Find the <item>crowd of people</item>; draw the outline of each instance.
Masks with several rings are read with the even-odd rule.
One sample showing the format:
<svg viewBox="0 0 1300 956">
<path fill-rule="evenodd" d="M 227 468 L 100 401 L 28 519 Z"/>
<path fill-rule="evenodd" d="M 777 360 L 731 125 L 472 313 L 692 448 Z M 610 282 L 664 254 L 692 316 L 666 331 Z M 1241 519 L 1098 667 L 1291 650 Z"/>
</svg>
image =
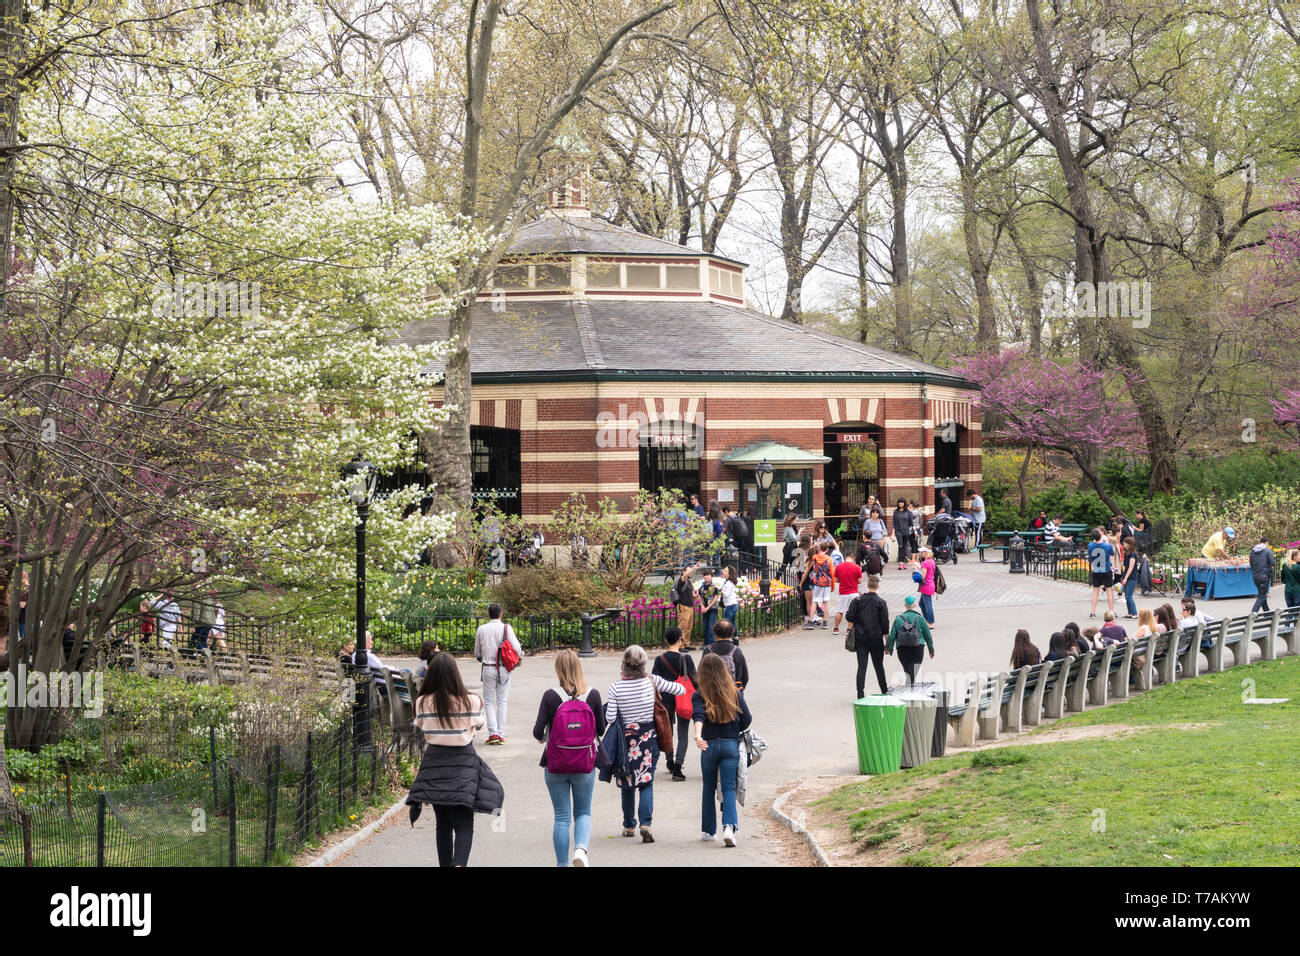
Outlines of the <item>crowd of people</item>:
<svg viewBox="0 0 1300 956">
<path fill-rule="evenodd" d="M 553 808 L 553 845 L 558 866 L 590 866 L 593 801 L 596 781 L 614 782 L 621 793 L 622 835 L 653 844 L 654 784 L 661 753 L 674 782 L 686 781 L 687 733 L 700 753 L 701 840 L 735 848 L 739 841 L 738 805 L 748 765 L 764 745 L 751 732 L 752 717 L 744 695 L 750 672 L 729 620 L 722 617 L 713 624 L 713 638 L 703 650 L 698 664 L 683 650 L 681 629 L 666 628 L 662 652 L 651 662 L 645 648 L 633 644 L 622 653 L 619 676 L 603 695 L 586 681 L 579 656 L 571 650 L 560 651 L 554 662 L 557 685 L 541 694 L 532 736 L 544 746 L 539 764 Z M 490 742 L 503 743 L 511 659 L 505 648 L 512 635 L 496 605 L 489 622 L 481 627 L 475 649 L 483 668 L 485 694 L 468 692 L 452 654 L 433 651 L 414 706 L 414 722 L 426 745 L 418 773 L 407 797 L 412 825 L 425 804 L 433 807 L 439 866 L 468 866 L 476 813 L 498 813 L 504 803 L 504 789 L 495 774 L 474 750 L 474 735 L 487 728 Z M 487 704 L 489 680 L 493 705 Z"/>
</svg>

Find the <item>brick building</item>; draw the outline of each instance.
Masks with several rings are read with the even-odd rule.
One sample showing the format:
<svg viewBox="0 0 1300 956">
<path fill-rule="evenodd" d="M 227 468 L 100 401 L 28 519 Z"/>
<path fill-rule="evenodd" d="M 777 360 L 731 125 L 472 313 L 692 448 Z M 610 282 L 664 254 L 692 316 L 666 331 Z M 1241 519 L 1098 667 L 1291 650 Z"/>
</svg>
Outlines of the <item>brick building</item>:
<svg viewBox="0 0 1300 956">
<path fill-rule="evenodd" d="M 473 310 L 471 431 L 475 495 L 495 500 L 502 509 L 541 522 L 573 492 L 625 500 L 641 488 L 666 487 L 759 511 L 753 466 L 766 457 L 777 472 L 763 515 L 792 510 L 804 517 L 855 513 L 869 492 L 892 504 L 900 496 L 920 499 L 932 513 L 938 487 L 948 487 L 955 503 L 981 486 L 981 442 L 977 387 L 944 369 L 762 314 L 745 306 L 744 264 L 611 225 L 589 215 L 582 177 L 553 190 L 546 213 L 518 229 L 488 288 L 481 291 Z M 412 343 L 445 339 L 446 321 L 412 325 L 403 336 Z"/>
</svg>

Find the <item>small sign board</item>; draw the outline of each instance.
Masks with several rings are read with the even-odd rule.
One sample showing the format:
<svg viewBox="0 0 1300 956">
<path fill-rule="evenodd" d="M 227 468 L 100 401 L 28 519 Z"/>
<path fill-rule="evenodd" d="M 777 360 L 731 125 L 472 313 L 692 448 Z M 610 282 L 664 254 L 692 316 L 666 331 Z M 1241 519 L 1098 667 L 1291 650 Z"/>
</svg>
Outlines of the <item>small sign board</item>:
<svg viewBox="0 0 1300 956">
<path fill-rule="evenodd" d="M 756 519 L 754 523 L 754 544 L 759 545 L 777 543 L 777 522 L 773 519 Z"/>
</svg>

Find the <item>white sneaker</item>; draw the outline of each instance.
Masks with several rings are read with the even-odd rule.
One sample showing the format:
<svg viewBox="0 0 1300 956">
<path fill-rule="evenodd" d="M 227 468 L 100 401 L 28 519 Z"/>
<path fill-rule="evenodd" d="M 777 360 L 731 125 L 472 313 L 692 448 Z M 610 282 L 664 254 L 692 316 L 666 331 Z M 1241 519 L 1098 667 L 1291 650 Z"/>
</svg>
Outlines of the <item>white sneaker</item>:
<svg viewBox="0 0 1300 956">
<path fill-rule="evenodd" d="M 712 842 L 716 840 L 716 835 L 705 832 L 702 832 L 701 836 L 701 840 L 705 842 Z"/>
<path fill-rule="evenodd" d="M 586 848 L 579 847 L 575 849 L 571 862 L 573 867 L 588 867 L 589 863 Z"/>
<path fill-rule="evenodd" d="M 735 828 L 730 826 L 724 826 L 722 829 L 723 844 L 727 847 L 735 847 L 737 844 L 737 836 Z"/>
</svg>

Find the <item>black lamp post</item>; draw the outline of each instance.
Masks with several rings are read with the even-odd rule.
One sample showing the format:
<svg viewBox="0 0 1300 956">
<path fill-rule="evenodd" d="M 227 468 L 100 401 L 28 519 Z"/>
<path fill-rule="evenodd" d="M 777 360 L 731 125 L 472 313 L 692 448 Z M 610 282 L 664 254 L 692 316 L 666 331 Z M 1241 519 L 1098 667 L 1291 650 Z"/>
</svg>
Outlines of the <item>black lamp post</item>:
<svg viewBox="0 0 1300 956">
<path fill-rule="evenodd" d="M 370 719 L 369 679 L 361 680 L 368 668 L 366 641 L 367 620 L 365 598 L 366 573 L 365 552 L 365 531 L 369 508 L 377 482 L 378 474 L 373 465 L 359 456 L 342 468 L 342 476 L 347 496 L 356 508 L 358 517 L 356 536 L 356 640 L 353 661 L 357 677 L 354 707 L 354 738 L 359 749 L 370 745 Z"/>
<path fill-rule="evenodd" d="M 766 496 L 772 485 L 774 474 L 774 468 L 767 459 L 763 459 L 761 463 L 755 468 L 755 479 L 760 496 L 759 514 L 765 516 L 767 512 L 766 507 Z M 760 593 L 764 598 L 770 595 L 770 571 L 769 566 L 770 560 L 765 547 L 760 586 Z"/>
</svg>

